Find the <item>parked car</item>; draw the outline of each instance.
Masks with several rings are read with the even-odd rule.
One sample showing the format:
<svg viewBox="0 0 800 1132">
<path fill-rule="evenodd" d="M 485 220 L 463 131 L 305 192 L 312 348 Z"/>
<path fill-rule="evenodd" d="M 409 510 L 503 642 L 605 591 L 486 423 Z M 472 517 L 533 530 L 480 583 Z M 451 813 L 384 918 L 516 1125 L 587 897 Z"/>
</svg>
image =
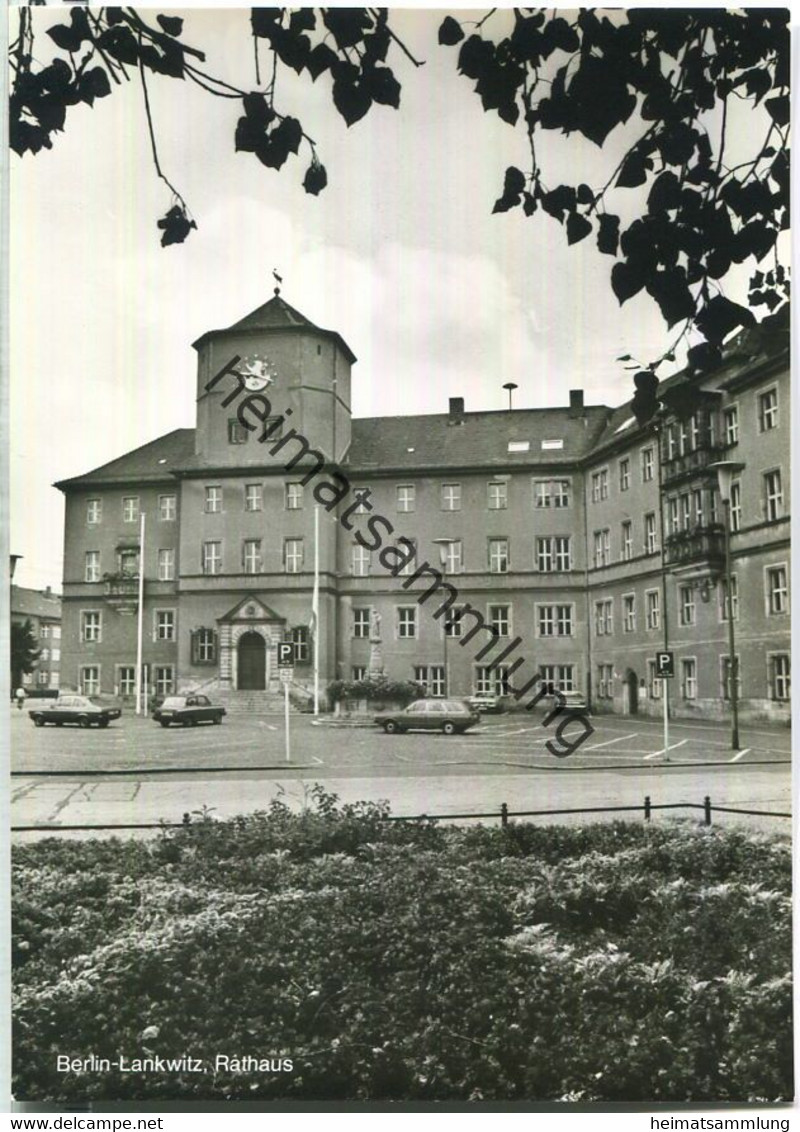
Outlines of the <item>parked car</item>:
<svg viewBox="0 0 800 1132">
<path fill-rule="evenodd" d="M 72 723 L 85 728 L 92 726 L 107 727 L 111 720 L 119 718 L 122 711 L 118 708 L 98 706 L 87 697 L 79 695 L 60 696 L 53 704 L 38 706 L 28 712 L 37 728 L 49 723 L 59 726 Z"/>
<path fill-rule="evenodd" d="M 165 728 L 173 724 L 189 725 L 194 726 L 205 721 L 220 725 L 227 709 L 220 705 L 213 705 L 206 695 L 199 694 L 168 696 L 152 713 L 152 718 Z"/>
<path fill-rule="evenodd" d="M 504 709 L 501 699 L 498 696 L 487 693 L 479 693 L 468 698 L 466 702 L 471 709 L 479 713 L 501 713 Z"/>
<path fill-rule="evenodd" d="M 480 717 L 464 701 L 427 699 L 414 702 L 404 709 L 398 711 L 381 713 L 374 717 L 374 721 L 390 734 L 411 729 L 440 730 L 446 735 L 464 731 L 478 722 Z"/>
<path fill-rule="evenodd" d="M 559 693 L 551 692 L 552 702 L 552 709 L 568 710 L 585 712 L 588 711 L 587 700 L 585 694 L 579 691 L 564 691 Z"/>
</svg>

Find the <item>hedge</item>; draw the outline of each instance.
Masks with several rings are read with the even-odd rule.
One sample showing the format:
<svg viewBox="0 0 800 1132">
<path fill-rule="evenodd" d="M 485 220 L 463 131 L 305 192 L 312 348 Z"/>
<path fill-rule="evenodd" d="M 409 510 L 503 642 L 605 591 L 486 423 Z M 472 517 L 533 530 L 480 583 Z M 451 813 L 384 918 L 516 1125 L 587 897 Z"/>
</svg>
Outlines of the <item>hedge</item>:
<svg viewBox="0 0 800 1132">
<path fill-rule="evenodd" d="M 579 827 L 452 828 L 386 821 L 383 805 L 342 806 L 318 789 L 313 808 L 297 816 L 277 802 L 266 812 L 217 823 L 209 816 L 151 841 L 46 841 L 15 848 L 13 876 L 14 1096 L 27 1101 L 232 1099 L 318 1101 L 775 1101 L 792 1098 L 790 849 L 784 840 L 731 829 L 618 823 Z M 205 1073 L 57 1072 L 57 1054 L 86 1058 L 195 1056 L 209 1067 Z M 293 1072 L 242 1073 L 214 1068 L 216 1054 L 293 1060 Z"/>
</svg>

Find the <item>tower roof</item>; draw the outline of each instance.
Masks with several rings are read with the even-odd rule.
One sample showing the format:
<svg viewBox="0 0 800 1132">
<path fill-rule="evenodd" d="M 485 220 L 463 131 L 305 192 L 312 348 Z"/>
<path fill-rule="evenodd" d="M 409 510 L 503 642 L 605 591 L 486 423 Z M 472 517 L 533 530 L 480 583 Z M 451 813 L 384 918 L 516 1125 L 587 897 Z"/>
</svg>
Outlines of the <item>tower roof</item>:
<svg viewBox="0 0 800 1132">
<path fill-rule="evenodd" d="M 193 343 L 194 349 L 200 349 L 210 337 L 228 334 L 255 333 L 275 331 L 284 332 L 310 331 L 334 341 L 341 348 L 351 364 L 357 360 L 350 348 L 337 332 L 324 329 L 319 327 L 290 305 L 281 296 L 277 287 L 273 298 L 252 311 L 241 319 L 226 328 L 208 331 Z"/>
</svg>

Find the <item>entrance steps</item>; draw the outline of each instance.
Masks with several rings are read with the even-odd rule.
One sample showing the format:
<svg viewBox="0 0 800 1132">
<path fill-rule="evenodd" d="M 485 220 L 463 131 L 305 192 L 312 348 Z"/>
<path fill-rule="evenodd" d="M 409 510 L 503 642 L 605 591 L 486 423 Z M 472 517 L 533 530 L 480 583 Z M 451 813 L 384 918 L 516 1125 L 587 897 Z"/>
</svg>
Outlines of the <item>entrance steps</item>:
<svg viewBox="0 0 800 1132">
<path fill-rule="evenodd" d="M 279 692 L 256 690 L 231 690 L 227 689 L 212 692 L 213 702 L 223 705 L 229 715 L 248 714 L 252 715 L 278 713 L 284 711 L 284 698 L 283 691 Z M 297 709 L 290 696 L 290 709 L 294 714 Z"/>
</svg>

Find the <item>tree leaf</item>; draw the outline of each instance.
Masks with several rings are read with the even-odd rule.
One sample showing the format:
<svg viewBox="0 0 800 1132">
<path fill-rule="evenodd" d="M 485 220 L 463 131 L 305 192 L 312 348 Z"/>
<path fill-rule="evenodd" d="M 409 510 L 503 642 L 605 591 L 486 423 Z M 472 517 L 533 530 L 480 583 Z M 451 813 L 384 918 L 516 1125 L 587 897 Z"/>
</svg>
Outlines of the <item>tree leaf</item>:
<svg viewBox="0 0 800 1132">
<path fill-rule="evenodd" d="M 183 19 L 179 17 L 172 17 L 159 14 L 155 17 L 164 32 L 169 35 L 175 37 L 181 35 L 183 28 Z"/>
<path fill-rule="evenodd" d="M 439 28 L 438 35 L 438 41 L 440 45 L 453 46 L 462 40 L 464 36 L 460 23 L 450 16 L 446 16 Z"/>
<path fill-rule="evenodd" d="M 306 172 L 303 182 L 303 188 L 308 194 L 316 196 L 327 186 L 327 174 L 324 166 L 317 162 L 312 161 Z"/>
<path fill-rule="evenodd" d="M 645 183 L 647 174 L 644 156 L 633 150 L 627 157 L 621 169 L 616 182 L 617 187 L 628 188 L 637 187 Z"/>
<path fill-rule="evenodd" d="M 571 212 L 568 217 L 566 224 L 566 228 L 568 244 L 571 245 L 582 240 L 592 232 L 592 224 L 587 218 L 576 212 Z"/>
<path fill-rule="evenodd" d="M 339 60 L 337 55 L 326 43 L 320 43 L 312 49 L 306 62 L 306 67 L 314 81 L 326 70 L 331 69 Z"/>
<path fill-rule="evenodd" d="M 272 7 L 256 7 L 251 9 L 251 26 L 254 37 L 270 38 L 276 26 L 281 20 L 283 9 Z"/>
<path fill-rule="evenodd" d="M 162 230 L 161 245 L 165 247 L 172 244 L 184 242 L 192 229 L 196 229 L 197 225 L 193 220 L 189 220 L 183 208 L 175 204 L 157 223 L 157 227 Z"/>
<path fill-rule="evenodd" d="M 750 310 L 718 294 L 707 302 L 695 319 L 695 325 L 708 341 L 713 344 L 721 344 L 731 332 L 741 326 L 746 327 L 754 325 L 755 319 Z"/>
<path fill-rule="evenodd" d="M 335 106 L 346 122 L 349 127 L 362 118 L 368 111 L 372 103 L 371 95 L 356 81 L 349 80 L 335 79 L 333 85 L 333 99 Z"/>
<path fill-rule="evenodd" d="M 390 68 L 384 67 L 375 67 L 365 75 L 366 85 L 372 99 L 379 104 L 388 105 L 395 108 L 399 108 L 401 87 Z"/>
<path fill-rule="evenodd" d="M 611 274 L 611 284 L 615 295 L 621 305 L 640 291 L 644 285 L 645 281 L 643 274 L 639 268 L 633 264 L 626 262 L 614 263 Z"/>
<path fill-rule="evenodd" d="M 687 356 L 687 364 L 690 369 L 700 372 L 706 372 L 712 370 L 721 364 L 722 356 L 718 347 L 708 342 L 702 342 L 688 349 Z"/>
<path fill-rule="evenodd" d="M 597 241 L 598 250 L 604 254 L 616 255 L 618 250 L 620 217 L 606 213 L 599 216 L 599 227 Z"/>
</svg>

